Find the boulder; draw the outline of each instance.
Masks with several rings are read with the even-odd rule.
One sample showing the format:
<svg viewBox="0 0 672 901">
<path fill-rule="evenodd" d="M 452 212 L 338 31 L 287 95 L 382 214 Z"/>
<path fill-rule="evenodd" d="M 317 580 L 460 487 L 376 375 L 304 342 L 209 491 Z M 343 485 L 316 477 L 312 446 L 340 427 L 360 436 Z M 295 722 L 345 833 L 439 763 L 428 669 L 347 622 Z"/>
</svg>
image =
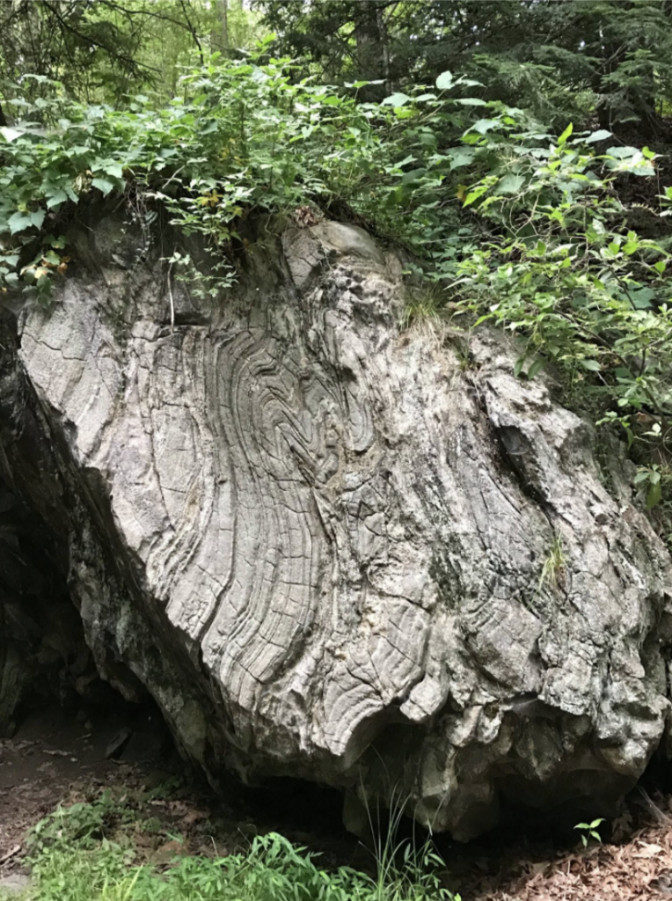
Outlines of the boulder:
<svg viewBox="0 0 672 901">
<path fill-rule="evenodd" d="M 216 787 L 231 769 L 248 781 L 291 775 L 351 790 L 367 801 L 402 797 L 409 815 L 464 840 L 494 825 L 506 799 L 550 808 L 562 802 L 602 812 L 638 780 L 665 735 L 670 706 L 668 684 L 671 567 L 669 555 L 629 496 L 617 453 L 597 446 L 591 425 L 553 400 L 550 381 L 514 378 L 515 348 L 493 333 L 459 334 L 431 321 L 403 329 L 404 293 L 399 263 L 360 229 L 333 222 L 266 232 L 244 252 L 235 286 L 212 299 L 201 275 L 181 282 L 133 228 L 112 216 L 69 238 L 78 249 L 79 269 L 60 284 L 49 308 L 25 307 L 18 316 L 18 348 L 3 350 L 5 371 L 24 386 L 20 395 L 0 391 L 0 433 L 14 485 L 59 546 L 61 566 L 99 672 L 128 698 L 151 692 L 185 755 L 201 767 Z"/>
</svg>

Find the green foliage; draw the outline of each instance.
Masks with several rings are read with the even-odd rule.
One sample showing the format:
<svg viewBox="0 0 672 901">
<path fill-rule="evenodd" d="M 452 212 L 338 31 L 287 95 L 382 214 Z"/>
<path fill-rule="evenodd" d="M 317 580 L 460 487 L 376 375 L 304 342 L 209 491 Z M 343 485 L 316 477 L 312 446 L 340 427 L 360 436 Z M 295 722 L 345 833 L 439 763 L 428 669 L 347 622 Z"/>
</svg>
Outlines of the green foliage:
<svg viewBox="0 0 672 901">
<path fill-rule="evenodd" d="M 602 840 L 597 828 L 604 822 L 604 818 L 597 818 L 590 822 L 582 822 L 575 825 L 574 829 L 579 830 L 582 844 L 584 848 L 588 846 L 588 841 L 591 839 L 601 844 Z"/>
<path fill-rule="evenodd" d="M 616 190 L 626 180 L 654 176 L 656 155 L 649 151 L 615 144 L 599 154 L 594 148 L 608 142 L 609 132 L 574 133 L 570 125 L 558 139 L 538 129 L 521 128 L 514 113 L 494 119 L 477 139 L 479 145 L 496 148 L 498 163 L 466 192 L 464 206 L 473 208 L 488 230 L 479 247 L 459 262 L 459 276 L 453 283 L 461 309 L 477 315 L 477 323 L 490 321 L 525 339 L 516 371 L 531 376 L 544 364 L 564 373 L 567 398 L 591 409 L 601 422 L 614 422 L 624 429 L 629 443 L 644 439 L 666 454 L 672 405 L 672 293 L 669 280 L 669 241 L 664 234 L 660 210 L 649 207 L 649 220 L 658 223 L 659 237 L 642 237 L 630 223 L 634 206 L 627 203 L 627 192 Z M 649 492 L 649 507 L 658 499 Z"/>
<path fill-rule="evenodd" d="M 419 845 L 415 839 L 399 838 L 400 829 L 408 800 L 396 785 L 388 791 L 386 816 L 382 817 L 379 804 L 374 808 L 365 803 L 376 866 L 376 877 L 372 884 L 371 901 L 404 901 L 408 899 L 415 901 L 461 901 L 460 895 L 454 895 L 442 885 L 439 871 L 445 868 L 445 863 L 435 849 L 430 835 Z"/>
<path fill-rule="evenodd" d="M 246 220 L 260 213 L 286 215 L 305 205 L 340 209 L 407 249 L 408 270 L 432 289 L 424 292 L 472 324 L 492 323 L 518 336 L 522 348 L 515 373 L 531 379 L 545 366 L 561 379 L 564 400 L 621 429 L 640 468 L 638 483 L 650 508 L 666 498 L 672 404 L 672 306 L 667 220 L 672 190 L 656 186 L 660 155 L 618 142 L 606 128 L 580 132 L 569 125 L 558 134 L 524 110 L 481 96 L 486 90 L 478 81 L 443 70 L 432 83 L 394 91 L 378 102 L 361 102 L 365 82 L 354 82 L 347 93 L 318 83 L 288 59 L 268 59 L 268 41 L 257 56 L 234 60 L 216 56 L 182 76 L 179 96 L 162 106 L 149 96 L 137 96 L 122 110 L 70 100 L 62 86 L 38 79 L 43 93 L 31 103 L 18 91 L 10 103 L 13 125 L 0 127 L 0 291 L 23 287 L 45 298 L 53 279 L 63 276 L 72 260 L 61 235 L 79 200 L 122 195 L 149 232 L 166 218 L 185 234 L 198 234 L 220 269 L 204 276 L 182 250 L 165 260 L 169 278 L 188 279 L 195 290 L 214 298 L 234 281 L 237 257 L 246 250 Z M 407 319 L 427 317 L 431 311 L 411 304 Z"/>
<path fill-rule="evenodd" d="M 255 837 L 247 851 L 215 858 L 185 856 L 176 858 L 167 869 L 137 862 L 138 849 L 133 846 L 132 835 L 142 825 L 123 804 L 105 796 L 90 804 L 78 804 L 66 809 L 60 809 L 36 826 L 31 837 L 31 864 L 35 887 L 29 894 L 31 901 L 197 901 L 376 901 L 460 901 L 441 886 L 436 872 L 444 863 L 426 848 L 419 856 L 407 851 L 399 864 L 383 854 L 377 879 L 346 867 L 331 871 L 319 868 L 310 854 L 276 833 Z"/>
<path fill-rule="evenodd" d="M 566 561 L 566 557 L 561 537 L 555 534 L 549 552 L 543 564 L 539 582 L 539 591 L 546 586 L 554 589 L 562 584 L 564 577 Z"/>
<path fill-rule="evenodd" d="M 94 803 L 79 802 L 64 808 L 60 806 L 36 825 L 32 830 L 27 840 L 27 847 L 32 854 L 38 854 L 48 850 L 52 852 L 62 852 L 75 843 L 82 849 L 89 849 L 99 844 L 113 827 L 128 818 L 128 811 L 114 801 L 109 794 L 103 793 Z"/>
<path fill-rule="evenodd" d="M 525 0 L 387 0 L 323 0 L 319 3 L 257 0 L 269 27 L 278 34 L 277 53 L 308 58 L 312 69 L 331 81 L 378 79 L 388 92 L 406 91 L 416 83 L 431 83 L 447 67 L 485 82 L 486 97 L 527 109 L 556 128 L 571 120 L 585 128 L 597 114 L 599 124 L 622 136 L 630 132 L 645 135 L 648 140 L 665 135 L 664 110 L 672 98 L 672 6 L 659 0 L 558 0 L 530 3 Z"/>
<path fill-rule="evenodd" d="M 187 65 L 196 54 L 203 60 L 210 52 L 235 53 L 237 49 L 251 47 L 263 33 L 258 14 L 244 7 L 241 0 L 86 0 L 8 0 L 0 5 L 0 125 L 4 125 L 2 111 L 6 97 L 11 96 L 10 86 L 27 73 L 62 82 L 69 96 L 90 102 L 106 102 L 122 106 L 131 91 L 154 90 L 167 102 L 176 91 L 180 66 Z M 33 101 L 43 95 L 38 81 L 24 86 L 24 98 Z"/>
<path fill-rule="evenodd" d="M 9 105 L 17 120 L 3 130 L 0 151 L 6 165 L 0 174 L 0 237 L 5 285 L 16 285 L 20 277 L 44 294 L 54 271 L 63 272 L 69 262 L 46 234 L 57 231 L 81 197 L 133 191 L 136 210 L 149 222 L 162 207 L 183 232 L 203 234 L 210 249 L 220 256 L 242 239 L 237 225 L 254 211 L 284 212 L 315 200 L 325 206 L 337 200 L 390 236 L 440 260 L 454 259 L 461 233 L 451 234 L 457 215 L 437 197 L 447 173 L 472 157 L 469 153 L 438 153 L 439 143 L 473 117 L 470 107 L 448 98 L 446 92 L 472 83 L 444 72 L 439 80 L 440 92 L 415 91 L 415 96 L 397 94 L 378 104 L 358 104 L 356 85 L 350 98 L 310 80 L 294 81 L 294 66 L 286 60 L 226 60 L 216 57 L 207 65 L 184 75 L 181 95 L 159 110 L 152 99 L 139 95 L 123 111 L 69 100 L 60 84 L 31 104 L 18 95 Z"/>
</svg>

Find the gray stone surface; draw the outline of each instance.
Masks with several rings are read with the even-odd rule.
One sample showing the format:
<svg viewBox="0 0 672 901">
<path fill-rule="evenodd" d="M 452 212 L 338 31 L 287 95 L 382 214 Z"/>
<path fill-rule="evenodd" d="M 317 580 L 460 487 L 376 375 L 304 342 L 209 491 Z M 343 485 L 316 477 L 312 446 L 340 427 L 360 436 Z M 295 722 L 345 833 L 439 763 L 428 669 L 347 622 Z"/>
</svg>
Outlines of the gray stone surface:
<svg viewBox="0 0 672 901">
<path fill-rule="evenodd" d="M 552 401 L 542 379 L 528 384 L 512 377 L 512 351 L 492 335 L 472 336 L 468 353 L 448 335 L 421 326 L 400 332 L 403 303 L 398 264 L 359 229 L 324 222 L 260 241 L 250 249 L 239 285 L 213 305 L 197 298 L 198 283 L 172 285 L 176 324 L 171 328 L 166 276 L 157 263 L 120 266 L 134 237 L 110 226 L 87 239 L 98 272 L 69 279 L 50 310 L 30 309 L 22 315 L 20 359 L 48 430 L 60 437 L 59 478 L 66 487 L 61 529 L 68 542 L 69 584 L 100 672 L 130 697 L 142 683 L 155 696 L 184 751 L 216 781 L 227 766 L 251 781 L 269 775 L 302 776 L 384 799 L 399 793 L 417 819 L 465 839 L 496 823 L 502 798 L 542 805 L 593 800 L 598 810 L 634 784 L 663 737 L 670 708 L 666 673 L 670 635 L 670 559 L 623 489 L 613 498 L 595 462 L 591 428 Z"/>
</svg>

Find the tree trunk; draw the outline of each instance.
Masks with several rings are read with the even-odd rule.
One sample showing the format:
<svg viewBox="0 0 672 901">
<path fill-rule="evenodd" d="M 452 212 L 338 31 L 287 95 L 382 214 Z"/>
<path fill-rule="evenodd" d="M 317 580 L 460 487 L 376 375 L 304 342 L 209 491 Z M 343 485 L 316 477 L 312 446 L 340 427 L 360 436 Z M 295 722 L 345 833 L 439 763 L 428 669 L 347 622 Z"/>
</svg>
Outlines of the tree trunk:
<svg viewBox="0 0 672 901">
<path fill-rule="evenodd" d="M 228 21 L 228 0 L 217 0 L 215 10 L 215 17 L 211 34 L 211 48 L 213 52 L 220 52 L 223 56 L 228 56 L 230 47 Z"/>
</svg>

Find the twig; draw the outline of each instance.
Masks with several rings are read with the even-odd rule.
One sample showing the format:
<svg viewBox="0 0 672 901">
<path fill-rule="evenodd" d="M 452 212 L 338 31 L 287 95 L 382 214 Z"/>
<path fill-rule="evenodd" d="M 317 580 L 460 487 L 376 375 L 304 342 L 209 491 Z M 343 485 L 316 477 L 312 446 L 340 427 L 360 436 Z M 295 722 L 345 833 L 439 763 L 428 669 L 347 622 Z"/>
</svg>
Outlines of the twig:
<svg viewBox="0 0 672 901">
<path fill-rule="evenodd" d="M 20 852 L 21 848 L 21 844 L 17 844 L 1 857 L 0 858 L 0 866 L 6 862 Z"/>
</svg>

